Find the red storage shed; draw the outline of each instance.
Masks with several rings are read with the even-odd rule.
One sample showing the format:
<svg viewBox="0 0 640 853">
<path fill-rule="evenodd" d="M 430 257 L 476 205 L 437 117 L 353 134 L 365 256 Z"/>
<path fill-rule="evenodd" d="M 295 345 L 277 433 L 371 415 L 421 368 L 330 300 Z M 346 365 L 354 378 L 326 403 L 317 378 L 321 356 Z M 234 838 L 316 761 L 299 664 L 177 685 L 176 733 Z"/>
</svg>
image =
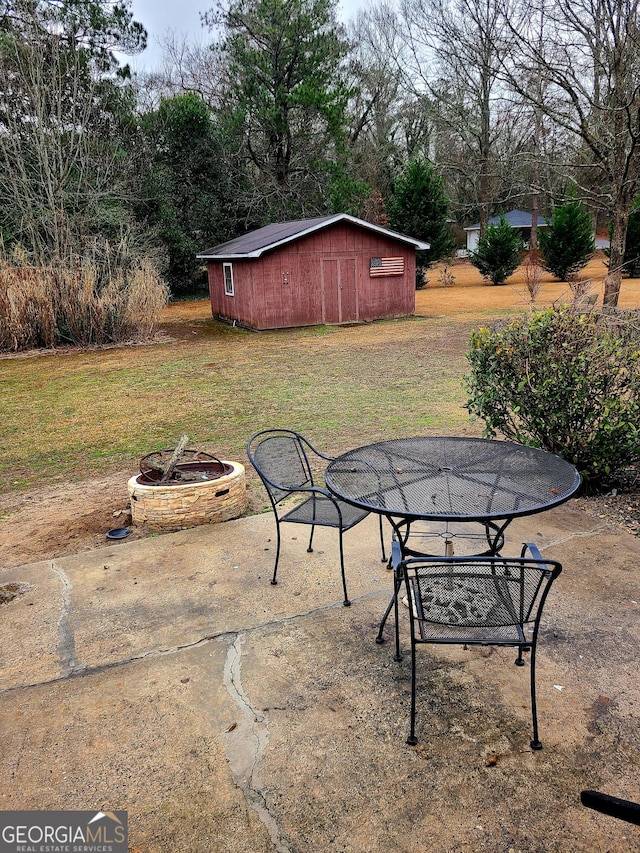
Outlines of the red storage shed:
<svg viewBox="0 0 640 853">
<path fill-rule="evenodd" d="M 430 248 L 428 244 L 345 214 L 329 216 L 270 225 L 204 251 L 196 257 L 207 262 L 210 297 L 213 315 L 256 330 L 323 324 L 346 323 L 412 315 L 415 309 L 415 251 Z"/>
</svg>

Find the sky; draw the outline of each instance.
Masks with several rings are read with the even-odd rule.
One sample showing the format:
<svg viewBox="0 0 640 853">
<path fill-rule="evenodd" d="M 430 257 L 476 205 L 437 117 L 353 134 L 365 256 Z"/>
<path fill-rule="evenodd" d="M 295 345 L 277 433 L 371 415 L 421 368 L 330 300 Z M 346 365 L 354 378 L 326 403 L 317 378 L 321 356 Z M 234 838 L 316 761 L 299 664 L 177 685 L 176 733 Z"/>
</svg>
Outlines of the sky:
<svg viewBox="0 0 640 853">
<path fill-rule="evenodd" d="M 141 55 L 125 58 L 134 70 L 147 71 L 159 67 L 161 63 L 162 51 L 159 43 L 168 32 L 180 36 L 185 35 L 191 42 L 208 41 L 208 30 L 201 28 L 200 13 L 212 9 L 216 5 L 215 0 L 132 0 L 131 7 L 135 20 L 140 21 L 148 31 L 148 47 Z M 341 0 L 339 8 L 341 18 L 346 21 L 355 14 L 358 9 L 366 4 L 366 0 Z"/>
</svg>

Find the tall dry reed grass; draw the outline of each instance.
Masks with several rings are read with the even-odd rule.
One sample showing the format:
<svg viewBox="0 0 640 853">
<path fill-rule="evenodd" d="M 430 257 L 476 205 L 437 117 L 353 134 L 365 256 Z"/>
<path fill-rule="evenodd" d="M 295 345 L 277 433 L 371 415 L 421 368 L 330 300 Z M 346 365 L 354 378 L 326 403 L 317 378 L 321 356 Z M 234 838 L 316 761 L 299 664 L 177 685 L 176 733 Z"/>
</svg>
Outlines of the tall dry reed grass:
<svg viewBox="0 0 640 853">
<path fill-rule="evenodd" d="M 23 264 L 23 259 L 15 255 L 10 258 L 0 256 L 0 351 L 15 351 L 43 347 L 48 348 L 63 345 L 85 346 L 146 340 L 151 338 L 159 322 L 161 310 L 168 301 L 169 291 L 151 264 L 145 260 L 123 268 L 77 260 L 65 265 L 34 267 Z"/>
</svg>

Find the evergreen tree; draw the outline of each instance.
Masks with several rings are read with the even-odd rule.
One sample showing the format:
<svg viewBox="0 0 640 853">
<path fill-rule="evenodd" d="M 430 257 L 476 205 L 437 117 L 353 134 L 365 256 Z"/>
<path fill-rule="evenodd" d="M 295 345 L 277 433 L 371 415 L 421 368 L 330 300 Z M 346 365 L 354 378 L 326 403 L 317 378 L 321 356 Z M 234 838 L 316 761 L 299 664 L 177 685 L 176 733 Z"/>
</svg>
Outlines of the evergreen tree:
<svg viewBox="0 0 640 853">
<path fill-rule="evenodd" d="M 518 232 L 510 226 L 504 215 L 501 215 L 499 223 L 495 225 L 489 225 L 484 233 L 479 239 L 477 249 L 469 255 L 470 262 L 478 268 L 483 277 L 490 280 L 493 285 L 502 285 L 515 270 L 519 264 L 522 247 L 522 241 Z"/>
<path fill-rule="evenodd" d="M 543 267 L 554 275 L 558 280 L 563 281 L 585 266 L 595 251 L 594 233 L 589 213 L 578 201 L 571 201 L 555 209 L 549 227 L 539 231 L 539 245 L 543 258 Z"/>
<path fill-rule="evenodd" d="M 624 270 L 630 277 L 636 278 L 640 272 L 640 196 L 635 201 L 629 217 L 624 258 Z"/>
<path fill-rule="evenodd" d="M 239 177 L 230 175 L 224 153 L 223 132 L 200 96 L 194 92 L 163 99 L 158 110 L 143 116 L 142 123 L 147 155 L 144 200 L 139 215 L 156 232 L 168 256 L 165 273 L 173 294 L 194 290 L 201 263 L 196 260 L 196 254 L 208 247 L 234 236 L 238 211 L 230 204 L 240 187 Z"/>
<path fill-rule="evenodd" d="M 454 248 L 455 242 L 448 226 L 449 200 L 445 192 L 442 179 L 424 159 L 416 158 L 409 162 L 394 184 L 393 194 L 388 206 L 388 214 L 389 226 L 395 231 L 430 243 L 430 250 L 416 253 L 416 275 L 417 287 L 423 286 L 425 269 L 443 257 L 450 255 Z"/>
<path fill-rule="evenodd" d="M 343 169 L 346 129 L 345 111 L 349 93 L 342 69 L 349 45 L 336 18 L 336 0 L 225 0 L 218 15 L 210 11 L 205 17 L 210 26 L 222 25 L 223 39 L 219 46 L 227 63 L 228 73 L 225 110 L 242 134 L 247 171 L 252 189 L 252 202 L 263 220 L 292 218 L 327 211 L 339 198 L 341 204 L 347 203 L 354 187 L 340 185 L 347 179 Z"/>
</svg>

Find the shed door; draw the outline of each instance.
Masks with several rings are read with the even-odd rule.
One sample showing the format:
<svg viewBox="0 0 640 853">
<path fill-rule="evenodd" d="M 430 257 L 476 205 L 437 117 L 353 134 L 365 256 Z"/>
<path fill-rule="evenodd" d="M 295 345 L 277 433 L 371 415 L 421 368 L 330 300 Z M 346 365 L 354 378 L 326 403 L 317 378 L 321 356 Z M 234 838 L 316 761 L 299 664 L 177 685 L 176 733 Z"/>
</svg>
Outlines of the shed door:
<svg viewBox="0 0 640 853">
<path fill-rule="evenodd" d="M 356 267 L 355 258 L 342 258 L 338 259 L 322 259 L 322 268 L 323 322 L 328 323 L 341 323 L 355 321 L 358 317 Z"/>
</svg>

